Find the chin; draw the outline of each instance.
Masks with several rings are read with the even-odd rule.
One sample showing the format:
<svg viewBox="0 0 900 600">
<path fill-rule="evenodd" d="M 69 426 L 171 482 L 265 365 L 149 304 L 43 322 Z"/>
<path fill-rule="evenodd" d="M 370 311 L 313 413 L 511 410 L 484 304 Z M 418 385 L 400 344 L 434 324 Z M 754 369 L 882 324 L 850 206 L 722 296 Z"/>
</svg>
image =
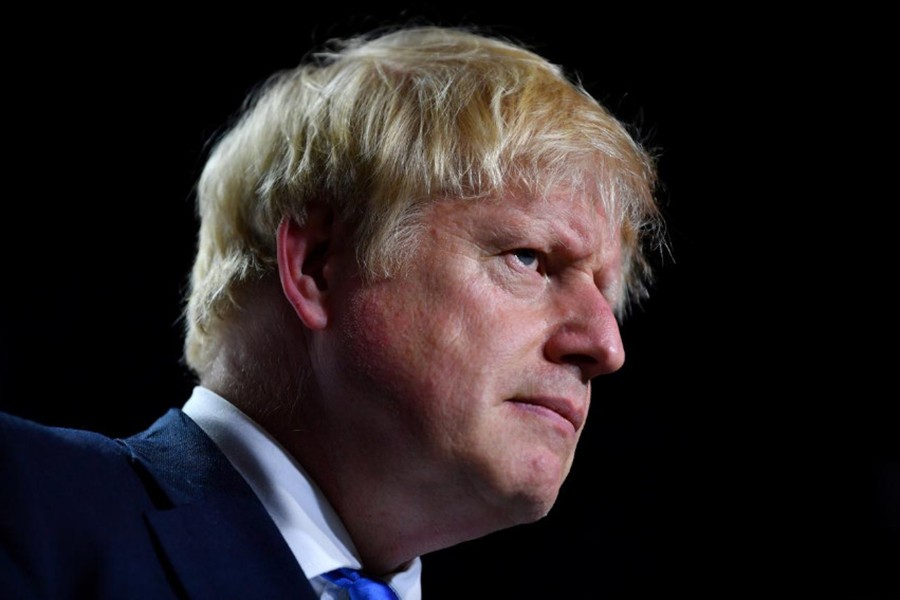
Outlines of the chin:
<svg viewBox="0 0 900 600">
<path fill-rule="evenodd" d="M 528 523 L 537 521 L 547 516 L 555 504 L 565 475 L 555 470 L 545 471 L 537 470 L 531 472 L 518 487 L 511 500 L 509 514 L 514 515 L 518 523 Z"/>
<path fill-rule="evenodd" d="M 487 502 L 495 522 L 511 526 L 534 522 L 546 517 L 556 502 L 562 485 L 568 475 L 572 457 L 531 441 L 527 444 L 510 445 L 503 460 L 490 460 L 480 464 L 484 468 L 474 480 L 480 482 L 478 495 Z"/>
<path fill-rule="evenodd" d="M 535 493 L 535 490 L 531 490 L 531 493 L 524 493 L 520 495 L 508 504 L 505 514 L 510 520 L 510 526 L 532 523 L 540 520 L 547 516 L 555 504 L 558 493 Z"/>
<path fill-rule="evenodd" d="M 570 471 L 571 460 L 561 460 L 557 455 L 545 456 L 533 459 L 530 466 L 530 474 L 527 495 L 532 506 L 532 520 L 537 520 L 546 516 L 556 503 L 560 490 Z"/>
</svg>

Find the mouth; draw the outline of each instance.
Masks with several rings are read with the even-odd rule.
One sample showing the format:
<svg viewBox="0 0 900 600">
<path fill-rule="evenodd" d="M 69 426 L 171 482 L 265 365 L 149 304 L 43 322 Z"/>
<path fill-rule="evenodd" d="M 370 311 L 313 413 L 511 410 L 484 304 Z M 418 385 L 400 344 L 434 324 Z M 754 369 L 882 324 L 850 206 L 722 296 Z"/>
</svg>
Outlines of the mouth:
<svg viewBox="0 0 900 600">
<path fill-rule="evenodd" d="M 586 405 L 562 397 L 544 396 L 537 397 L 514 397 L 510 401 L 521 406 L 526 409 L 538 412 L 550 417 L 563 421 L 576 432 L 580 430 L 586 418 Z"/>
</svg>

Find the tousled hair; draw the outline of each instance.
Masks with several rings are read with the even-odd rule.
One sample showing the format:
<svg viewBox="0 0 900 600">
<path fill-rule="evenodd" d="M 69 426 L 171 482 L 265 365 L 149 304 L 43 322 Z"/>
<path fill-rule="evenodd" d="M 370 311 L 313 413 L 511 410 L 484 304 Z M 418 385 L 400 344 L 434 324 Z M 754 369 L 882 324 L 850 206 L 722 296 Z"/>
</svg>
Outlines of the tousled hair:
<svg viewBox="0 0 900 600">
<path fill-rule="evenodd" d="M 280 221 L 287 216 L 303 223 L 309 205 L 323 202 L 350 225 L 361 271 L 366 278 L 387 277 L 402 268 L 415 246 L 417 213 L 427 202 L 442 198 L 482 198 L 514 190 L 538 196 L 561 185 L 597 199 L 622 232 L 624 293 L 616 311 L 621 314 L 646 295 L 651 272 L 645 249 L 661 240 L 662 223 L 655 199 L 656 175 L 653 159 L 629 133 L 625 126 L 558 67 L 518 43 L 457 28 L 420 26 L 333 42 L 295 68 L 275 74 L 249 98 L 239 119 L 214 145 L 195 191 L 200 230 L 185 312 L 185 360 L 192 369 L 202 374 L 212 359 L 222 324 L 236 305 L 236 290 L 277 271 L 276 232 Z"/>
</svg>

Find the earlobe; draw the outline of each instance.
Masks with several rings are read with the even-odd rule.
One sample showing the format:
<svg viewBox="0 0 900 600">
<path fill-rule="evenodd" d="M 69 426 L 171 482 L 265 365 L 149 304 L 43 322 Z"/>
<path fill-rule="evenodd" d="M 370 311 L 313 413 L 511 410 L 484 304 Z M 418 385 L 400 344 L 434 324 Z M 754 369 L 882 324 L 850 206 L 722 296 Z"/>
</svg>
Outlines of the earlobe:
<svg viewBox="0 0 900 600">
<path fill-rule="evenodd" d="M 333 216 L 329 208 L 323 207 L 314 207 L 309 210 L 305 223 L 301 224 L 289 217 L 284 217 L 278 228 L 277 235 L 277 254 L 280 280 L 283 292 L 302 322 L 310 329 L 324 329 L 328 322 L 329 312 L 327 303 L 328 295 L 328 283 L 324 273 L 332 238 Z"/>
</svg>

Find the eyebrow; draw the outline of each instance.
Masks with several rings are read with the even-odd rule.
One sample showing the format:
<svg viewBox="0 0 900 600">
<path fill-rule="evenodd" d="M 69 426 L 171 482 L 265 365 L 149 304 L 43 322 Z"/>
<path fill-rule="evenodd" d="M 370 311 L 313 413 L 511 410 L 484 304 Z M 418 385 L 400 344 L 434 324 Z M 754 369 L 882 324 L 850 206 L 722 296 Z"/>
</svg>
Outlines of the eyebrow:
<svg viewBox="0 0 900 600">
<path fill-rule="evenodd" d="M 518 238 L 537 232 L 546 237 L 549 246 L 567 249 L 579 244 L 585 237 L 578 232 L 568 233 L 572 229 L 567 226 L 559 226 L 556 221 L 545 218 L 541 215 L 533 216 L 523 212 L 523 216 L 509 216 L 503 220 L 494 223 L 488 231 L 492 236 L 500 238 Z"/>
</svg>

